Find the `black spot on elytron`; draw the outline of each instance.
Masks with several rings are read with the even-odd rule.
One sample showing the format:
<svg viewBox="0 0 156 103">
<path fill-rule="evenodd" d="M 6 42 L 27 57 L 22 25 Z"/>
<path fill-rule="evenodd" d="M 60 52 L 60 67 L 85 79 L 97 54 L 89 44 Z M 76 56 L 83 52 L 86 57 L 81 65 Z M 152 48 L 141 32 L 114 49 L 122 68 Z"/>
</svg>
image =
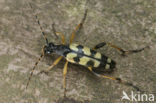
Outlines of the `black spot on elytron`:
<svg viewBox="0 0 156 103">
<path fill-rule="evenodd" d="M 87 63 L 87 66 L 90 67 L 94 67 L 94 62 L 91 60 L 90 59 Z"/>
<path fill-rule="evenodd" d="M 77 48 L 78 48 L 77 57 L 81 58 L 84 54 L 83 49 L 84 47 L 82 45 L 78 45 Z"/>
<path fill-rule="evenodd" d="M 80 59 L 81 58 L 77 57 L 72 58 L 74 59 L 74 61 L 78 63 L 80 60 Z"/>
<path fill-rule="evenodd" d="M 64 52 L 63 53 L 63 56 L 66 57 L 69 52 L 70 54 L 71 50 L 68 46 L 66 47 L 62 47 L 64 46 L 60 47 L 60 51 Z"/>
<path fill-rule="evenodd" d="M 97 52 L 94 50 L 90 49 L 91 55 L 93 58 L 94 56 Z"/>
<path fill-rule="evenodd" d="M 103 55 L 102 54 L 102 59 L 101 59 L 103 63 L 105 63 L 106 65 L 108 57 Z"/>
<path fill-rule="evenodd" d="M 114 69 L 116 65 L 116 62 L 115 61 L 111 61 L 110 65 L 110 69 Z"/>
<path fill-rule="evenodd" d="M 104 69 L 107 63 L 107 58 L 109 58 L 104 55 L 102 55 L 101 62 L 100 61 L 100 66 L 98 67 L 103 67 Z"/>
<path fill-rule="evenodd" d="M 83 46 L 82 45 L 78 45 L 77 48 L 79 49 L 83 49 Z"/>
<path fill-rule="evenodd" d="M 65 51 L 63 54 L 63 55 L 65 58 L 70 51 Z"/>
</svg>

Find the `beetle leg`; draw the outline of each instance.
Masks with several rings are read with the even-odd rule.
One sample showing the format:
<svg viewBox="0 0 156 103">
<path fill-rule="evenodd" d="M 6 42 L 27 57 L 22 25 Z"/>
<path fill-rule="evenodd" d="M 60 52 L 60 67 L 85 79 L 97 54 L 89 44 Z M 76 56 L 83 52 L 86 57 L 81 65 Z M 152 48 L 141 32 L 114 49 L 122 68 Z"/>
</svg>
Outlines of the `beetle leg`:
<svg viewBox="0 0 156 103">
<path fill-rule="evenodd" d="M 56 30 L 54 26 L 55 24 L 53 22 L 52 26 L 53 32 L 58 39 L 58 36 L 61 36 L 62 44 L 65 44 L 65 39 L 64 34 L 60 32 L 56 32 Z"/>
<path fill-rule="evenodd" d="M 98 44 L 92 49 L 95 50 L 96 50 L 103 47 L 103 46 L 108 45 L 110 47 L 114 48 L 120 52 L 121 52 L 121 55 L 125 56 L 126 54 L 137 53 L 142 51 L 149 46 L 139 49 L 133 50 L 127 50 L 127 51 L 122 49 L 122 48 L 119 47 L 110 43 L 103 42 Z"/>
<path fill-rule="evenodd" d="M 73 31 L 70 38 L 70 44 L 71 44 L 74 38 L 76 33 L 79 32 L 82 27 L 87 15 L 87 10 L 86 8 L 84 15 L 84 16 L 81 21 L 80 24 L 79 23 Z"/>
<path fill-rule="evenodd" d="M 110 79 L 116 81 L 121 84 L 122 84 L 133 87 L 135 89 L 138 91 L 142 92 L 144 92 L 140 90 L 139 87 L 138 87 L 131 83 L 126 81 L 124 81 L 120 78 L 112 77 L 103 75 L 93 72 L 91 67 L 88 67 L 89 70 L 95 75 L 99 77 Z"/>
<path fill-rule="evenodd" d="M 64 93 L 64 97 L 66 97 L 66 77 L 67 71 L 68 61 L 66 61 L 66 62 L 63 69 L 63 83 Z"/>
<path fill-rule="evenodd" d="M 37 74 L 45 73 L 48 73 L 53 67 L 59 63 L 62 58 L 62 56 L 61 56 L 57 58 L 54 62 L 47 70 L 43 70 Z"/>
<path fill-rule="evenodd" d="M 56 32 L 56 36 L 57 35 L 61 36 L 62 42 L 62 44 L 65 44 L 65 39 L 64 34 L 60 32 Z"/>
</svg>

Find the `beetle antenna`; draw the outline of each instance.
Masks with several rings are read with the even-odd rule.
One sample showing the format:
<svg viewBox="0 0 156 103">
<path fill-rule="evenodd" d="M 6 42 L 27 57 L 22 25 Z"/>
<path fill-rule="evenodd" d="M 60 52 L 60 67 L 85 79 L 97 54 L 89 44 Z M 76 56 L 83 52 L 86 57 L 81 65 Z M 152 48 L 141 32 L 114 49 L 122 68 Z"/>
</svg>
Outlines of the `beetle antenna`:
<svg viewBox="0 0 156 103">
<path fill-rule="evenodd" d="M 43 36 L 45 40 L 47 45 L 48 45 L 48 40 L 44 31 L 41 25 L 40 24 L 39 18 L 38 18 L 37 14 L 35 14 L 35 18 L 39 26 Z M 33 11 L 34 13 L 34 10 L 30 2 L 29 5 Z"/>
<path fill-rule="evenodd" d="M 42 53 L 36 62 L 32 70 L 27 83 L 26 88 L 26 90 L 29 84 L 34 71 L 39 62 L 44 56 L 44 51 L 45 45 L 42 49 Z"/>
<path fill-rule="evenodd" d="M 43 56 L 43 54 L 41 54 L 40 58 L 38 60 L 35 64 L 32 70 L 27 83 L 26 88 L 26 90 L 29 84 L 34 71 L 37 65 Z"/>
</svg>

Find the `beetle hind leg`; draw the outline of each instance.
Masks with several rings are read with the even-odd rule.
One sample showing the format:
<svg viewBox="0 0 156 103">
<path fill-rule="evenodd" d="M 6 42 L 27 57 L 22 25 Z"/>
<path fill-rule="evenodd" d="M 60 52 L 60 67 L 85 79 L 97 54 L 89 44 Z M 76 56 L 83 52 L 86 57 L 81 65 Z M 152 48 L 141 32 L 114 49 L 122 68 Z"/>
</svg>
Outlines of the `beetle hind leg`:
<svg viewBox="0 0 156 103">
<path fill-rule="evenodd" d="M 99 49 L 106 45 L 113 48 L 117 50 L 121 53 L 122 56 L 124 56 L 128 54 L 137 53 L 143 51 L 144 49 L 150 47 L 148 46 L 144 47 L 144 48 L 133 50 L 125 50 L 115 45 L 110 43 L 103 42 L 98 44 L 92 49 L 95 50 Z"/>
<path fill-rule="evenodd" d="M 140 52 L 146 49 L 147 48 L 149 48 L 149 46 L 146 46 L 146 47 L 139 49 L 132 50 L 122 51 L 122 54 L 120 54 L 124 56 L 128 54 L 136 53 Z"/>
</svg>

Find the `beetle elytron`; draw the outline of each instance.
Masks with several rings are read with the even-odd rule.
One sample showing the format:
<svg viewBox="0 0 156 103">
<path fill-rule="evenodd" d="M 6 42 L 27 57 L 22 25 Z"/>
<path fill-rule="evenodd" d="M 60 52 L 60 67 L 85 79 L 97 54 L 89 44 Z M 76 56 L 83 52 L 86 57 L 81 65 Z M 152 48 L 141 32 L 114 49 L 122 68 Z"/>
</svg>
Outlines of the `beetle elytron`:
<svg viewBox="0 0 156 103">
<path fill-rule="evenodd" d="M 55 34 L 61 36 L 62 40 L 62 44 L 58 45 L 55 45 L 55 44 L 51 42 L 49 43 L 47 38 L 40 24 L 40 22 L 37 15 L 35 15 L 37 21 L 40 28 L 42 32 L 42 34 L 46 42 L 46 46 L 45 44 L 42 49 L 42 53 L 40 57 L 33 68 L 33 69 L 30 76 L 26 86 L 26 88 L 28 87 L 30 80 L 33 74 L 33 72 L 39 61 L 43 58 L 45 54 L 50 54 L 54 53 L 60 55 L 48 69 L 46 70 L 41 71 L 40 73 L 46 73 L 51 70 L 54 66 L 58 64 L 60 60 L 64 57 L 66 60 L 66 62 L 63 69 L 63 80 L 64 96 L 66 96 L 66 77 L 68 62 L 74 63 L 85 66 L 86 67 L 95 75 L 99 77 L 105 78 L 118 81 L 119 83 L 131 86 L 137 90 L 140 91 L 140 89 L 136 86 L 131 83 L 124 81 L 119 78 L 112 77 L 106 76 L 100 73 L 111 72 L 115 69 L 116 63 L 115 61 L 100 53 L 96 51 L 98 49 L 106 45 L 107 45 L 116 49 L 121 52 L 122 55 L 124 55 L 132 53 L 136 53 L 141 51 L 145 49 L 145 48 L 140 49 L 136 50 L 132 50 L 126 51 L 112 44 L 103 42 L 98 44 L 94 47 L 90 49 L 90 48 L 77 44 L 73 44 L 72 42 L 75 36 L 75 33 L 82 28 L 84 22 L 86 18 L 87 12 L 87 8 L 84 14 L 84 16 L 80 23 L 75 29 L 72 33 L 70 38 L 70 42 L 69 44 L 65 44 L 65 39 L 63 34 L 58 32 L 55 32 Z M 33 10 L 31 3 L 30 5 L 31 9 Z"/>
</svg>

